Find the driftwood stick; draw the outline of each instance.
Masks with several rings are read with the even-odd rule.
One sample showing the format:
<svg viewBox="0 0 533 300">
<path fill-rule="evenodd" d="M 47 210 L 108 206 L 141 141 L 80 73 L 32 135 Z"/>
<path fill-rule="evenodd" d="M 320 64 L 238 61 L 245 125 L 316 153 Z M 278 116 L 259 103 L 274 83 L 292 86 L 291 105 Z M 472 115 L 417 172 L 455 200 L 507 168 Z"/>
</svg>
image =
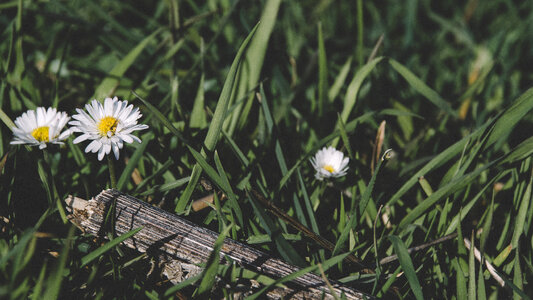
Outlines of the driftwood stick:
<svg viewBox="0 0 533 300">
<path fill-rule="evenodd" d="M 180 217 L 146 203 L 116 190 L 105 190 L 95 198 L 88 201 L 72 196 L 65 200 L 68 206 L 70 220 L 86 233 L 101 236 L 105 234 L 104 221 L 107 214 L 114 201 L 115 207 L 114 231 L 117 235 L 121 235 L 131 230 L 142 226 L 144 228 L 131 238 L 124 241 L 124 245 L 142 252 L 147 252 L 163 260 L 162 265 L 163 273 L 171 282 L 176 283 L 201 272 L 201 265 L 206 263 L 219 234 L 196 225 Z M 270 299 L 290 298 L 295 299 L 332 299 L 336 296 L 345 295 L 347 299 L 369 299 L 373 297 L 331 280 L 332 289 L 328 288 L 325 281 L 319 276 L 311 273 L 307 273 L 282 286 L 276 287 L 265 295 Z M 243 268 L 248 269 L 275 279 L 284 277 L 300 269 L 251 247 L 233 240 L 226 238 L 220 253 L 221 259 L 228 257 Z M 245 294 L 249 294 L 261 286 L 255 281 L 251 280 L 248 290 Z"/>
</svg>

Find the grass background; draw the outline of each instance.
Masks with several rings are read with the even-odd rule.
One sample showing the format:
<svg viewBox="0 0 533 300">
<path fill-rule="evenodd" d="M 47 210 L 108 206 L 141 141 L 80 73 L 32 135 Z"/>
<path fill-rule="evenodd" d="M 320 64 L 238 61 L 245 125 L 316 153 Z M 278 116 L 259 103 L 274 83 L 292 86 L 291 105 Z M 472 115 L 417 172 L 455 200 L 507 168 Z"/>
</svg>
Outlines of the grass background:
<svg viewBox="0 0 533 300">
<path fill-rule="evenodd" d="M 221 233 L 231 223 L 230 238 L 245 241 L 299 266 L 315 265 L 333 255 L 262 209 L 256 209 L 247 191 L 254 188 L 300 222 L 337 245 L 336 254 L 350 251 L 377 272 L 373 275 L 361 274 L 348 264 L 339 264 L 327 270 L 327 275 L 375 296 L 424 299 L 492 299 L 533 297 L 527 286 L 533 275 L 533 238 L 531 194 L 533 140 L 531 136 L 533 99 L 531 66 L 533 62 L 533 6 L 527 1 L 312 1 L 178 1 L 137 1 L 133 4 L 111 1 L 17 1 L 0 3 L 0 116 L 4 124 L 0 128 L 0 297 L 46 299 L 78 297 L 115 298 L 166 298 L 199 295 L 208 283 L 188 285 L 181 291 L 156 274 L 148 275 L 150 260 L 119 246 L 97 256 L 98 243 L 62 221 L 58 203 L 70 194 L 89 199 L 110 186 L 106 164 L 83 152 L 85 145 L 50 146 L 47 151 L 11 146 L 10 120 L 37 106 L 53 106 L 70 114 L 91 100 L 115 95 L 140 107 L 149 130 L 138 133 L 144 143 L 125 146 L 117 163 L 120 190 L 185 216 L 189 220 Z M 309 159 L 324 145 L 334 145 L 351 158 L 348 176 L 328 182 L 316 181 Z M 229 197 L 218 205 L 199 212 L 190 211 L 190 202 L 209 193 L 197 182 L 206 180 Z M 506 282 L 502 288 L 464 245 L 463 237 L 470 238 Z M 394 154 L 372 172 L 377 133 L 381 121 L 386 121 L 382 150 L 392 148 Z M 420 245 L 454 232 L 458 237 L 406 256 L 405 248 Z M 376 268 L 377 260 L 398 253 L 400 260 Z M 220 271 L 230 282 L 235 279 Z"/>
</svg>

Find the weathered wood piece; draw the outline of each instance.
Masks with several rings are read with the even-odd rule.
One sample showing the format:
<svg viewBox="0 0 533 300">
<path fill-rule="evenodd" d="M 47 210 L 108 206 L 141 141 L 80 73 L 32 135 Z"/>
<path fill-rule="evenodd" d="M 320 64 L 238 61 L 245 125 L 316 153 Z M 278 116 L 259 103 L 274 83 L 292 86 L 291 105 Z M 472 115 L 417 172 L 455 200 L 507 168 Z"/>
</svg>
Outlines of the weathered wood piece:
<svg viewBox="0 0 533 300">
<path fill-rule="evenodd" d="M 206 263 L 219 234 L 196 225 L 189 221 L 130 196 L 115 190 L 105 190 L 95 198 L 87 201 L 76 197 L 70 197 L 65 200 L 68 206 L 70 220 L 86 233 L 99 236 L 105 233 L 103 226 L 106 215 L 113 202 L 115 202 L 115 211 L 114 228 L 116 235 L 121 235 L 131 230 L 142 226 L 144 228 L 131 238 L 126 240 L 124 244 L 143 253 L 148 252 L 162 260 L 163 274 L 172 282 L 176 283 L 201 272 L 200 265 Z M 329 289 L 322 277 L 308 273 L 270 291 L 265 295 L 270 299 L 334 299 L 333 292 L 338 296 L 344 294 L 347 299 L 371 299 L 372 297 L 336 282 L 330 281 L 333 288 Z M 220 253 L 221 259 L 227 256 L 240 266 L 275 279 L 284 277 L 300 269 L 251 247 L 233 240 L 226 238 Z M 248 292 L 256 291 L 260 284 L 252 279 Z"/>
</svg>

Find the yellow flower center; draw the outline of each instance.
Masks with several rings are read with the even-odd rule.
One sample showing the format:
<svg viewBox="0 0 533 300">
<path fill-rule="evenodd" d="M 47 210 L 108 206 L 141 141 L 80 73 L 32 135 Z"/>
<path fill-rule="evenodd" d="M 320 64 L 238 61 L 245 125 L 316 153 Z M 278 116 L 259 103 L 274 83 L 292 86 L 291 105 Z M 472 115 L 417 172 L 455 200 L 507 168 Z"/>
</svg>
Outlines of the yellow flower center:
<svg viewBox="0 0 533 300">
<path fill-rule="evenodd" d="M 113 133 L 110 135 L 114 135 L 118 124 L 118 120 L 112 117 L 108 116 L 101 119 L 97 126 L 98 131 L 101 136 L 108 136 L 108 132 L 109 132 Z"/>
<path fill-rule="evenodd" d="M 39 127 L 33 130 L 31 134 L 37 141 L 42 142 L 49 142 L 49 127 L 47 126 L 41 126 L 43 127 Z"/>
<path fill-rule="evenodd" d="M 334 168 L 333 167 L 329 165 L 325 165 L 324 167 L 323 165 L 323 169 L 324 169 L 329 172 L 332 173 L 334 172 Z"/>
</svg>

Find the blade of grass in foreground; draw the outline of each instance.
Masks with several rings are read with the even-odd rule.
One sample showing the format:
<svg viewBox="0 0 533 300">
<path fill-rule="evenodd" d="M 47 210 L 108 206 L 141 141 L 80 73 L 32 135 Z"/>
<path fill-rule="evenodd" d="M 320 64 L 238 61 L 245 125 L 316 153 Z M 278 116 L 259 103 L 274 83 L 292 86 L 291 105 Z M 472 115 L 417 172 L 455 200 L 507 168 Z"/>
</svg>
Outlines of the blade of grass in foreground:
<svg viewBox="0 0 533 300">
<path fill-rule="evenodd" d="M 249 43 L 257 29 L 259 25 L 256 25 L 242 44 L 233 62 L 229 71 L 217 104 L 214 115 L 211 121 L 204 143 L 205 149 L 210 152 L 214 150 L 219 137 L 228 108 L 240 64 L 244 53 Z M 200 177 L 202 171 L 200 166 L 197 162 L 193 168 L 190 181 L 182 195 L 176 204 L 175 212 L 182 212 L 185 208 Z M 205 156 L 205 152 L 201 154 Z"/>
<path fill-rule="evenodd" d="M 402 240 L 396 236 L 389 236 L 388 238 L 390 239 L 393 245 L 394 250 L 398 256 L 398 259 L 403 270 L 407 278 L 412 291 L 415 296 L 417 300 L 423 300 L 424 298 L 422 293 L 422 289 L 417 277 L 413 264 L 406 247 Z"/>
<path fill-rule="evenodd" d="M 276 23 L 281 0 L 267 0 L 263 7 L 261 18 L 256 32 L 250 43 L 245 56 L 244 63 L 245 67 L 241 68 L 238 81 L 239 87 L 235 99 L 244 99 L 249 90 L 255 89 L 258 83 L 260 77 L 263 64 L 269 41 Z M 253 102 L 253 92 L 244 103 L 239 103 L 231 115 L 231 122 L 226 131 L 231 137 L 236 127 L 242 128 L 249 119 L 249 115 Z"/>
</svg>

